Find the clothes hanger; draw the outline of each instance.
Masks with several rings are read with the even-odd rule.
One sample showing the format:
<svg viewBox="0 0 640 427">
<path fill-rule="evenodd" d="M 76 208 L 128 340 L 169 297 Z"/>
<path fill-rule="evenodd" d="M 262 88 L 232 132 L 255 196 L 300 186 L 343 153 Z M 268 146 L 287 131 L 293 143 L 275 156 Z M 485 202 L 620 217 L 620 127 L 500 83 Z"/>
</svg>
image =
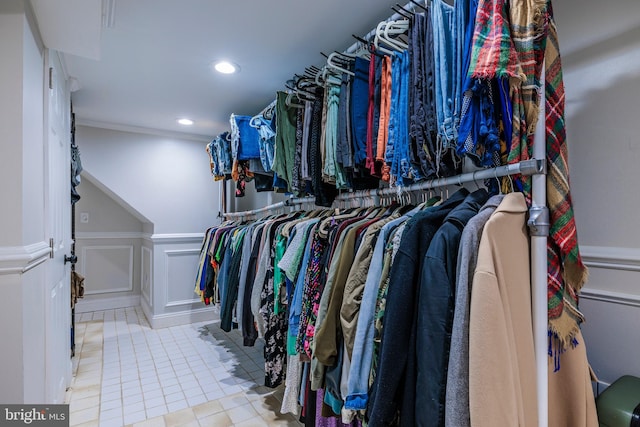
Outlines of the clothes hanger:
<svg viewBox="0 0 640 427">
<path fill-rule="evenodd" d="M 413 18 L 414 14 L 412 11 L 408 11 L 401 6 L 400 4 L 396 3 L 396 5 L 391 7 L 391 9 L 399 15 L 400 15 L 410 20 Z"/>
<path fill-rule="evenodd" d="M 340 64 L 336 64 L 336 59 L 341 57 L 338 55 L 343 55 L 336 52 L 332 52 L 327 58 L 327 66 L 330 68 L 354 77 L 355 73 L 345 68 Z M 344 59 L 339 59 L 342 60 Z"/>
<path fill-rule="evenodd" d="M 410 0 L 410 2 L 416 6 L 424 11 L 428 11 L 428 8 L 426 6 L 426 1 L 424 6 L 420 4 L 414 0 Z"/>
<path fill-rule="evenodd" d="M 287 97 L 285 99 L 285 103 L 288 107 L 299 108 L 304 108 L 304 106 L 305 105 L 294 102 L 293 97 L 296 94 L 292 91 L 288 91 L 287 93 Z"/>
<path fill-rule="evenodd" d="M 494 168 L 494 177 L 496 180 L 498 185 L 499 195 L 503 195 L 504 194 L 502 190 L 502 183 L 498 176 L 497 175 L 497 168 Z"/>
<path fill-rule="evenodd" d="M 374 43 L 377 49 L 382 51 L 391 52 L 387 49 L 380 47 L 381 42 L 394 51 L 392 52 L 400 52 L 406 50 L 409 45 L 393 37 L 394 36 L 399 36 L 405 34 L 409 28 L 409 20 L 390 21 L 384 21 L 378 24 L 375 35 Z"/>
<path fill-rule="evenodd" d="M 397 38 L 392 38 L 392 35 L 398 36 L 402 36 L 408 31 L 410 24 L 410 20 L 402 20 L 398 21 L 392 21 L 388 23 L 384 28 L 384 40 L 396 47 L 398 47 L 400 51 L 406 50 L 409 44 L 402 41 Z"/>
<path fill-rule="evenodd" d="M 377 26 L 375 31 L 374 42 L 375 49 L 386 54 L 391 56 L 395 55 L 395 51 L 390 50 L 381 46 L 380 45 L 381 38 L 383 33 L 383 27 L 385 26 L 386 22 L 380 22 Z"/>
<path fill-rule="evenodd" d="M 323 79 L 326 85 L 327 83 L 335 85 L 339 85 L 342 83 L 342 79 L 337 75 L 328 67 L 324 67 L 323 72 Z"/>
<path fill-rule="evenodd" d="M 354 34 L 352 34 L 352 38 L 353 37 L 359 42 L 360 42 L 361 46 L 366 47 L 370 55 L 374 55 L 382 58 L 386 55 L 384 55 L 376 51 L 374 44 L 370 42 L 365 39 Z"/>
</svg>

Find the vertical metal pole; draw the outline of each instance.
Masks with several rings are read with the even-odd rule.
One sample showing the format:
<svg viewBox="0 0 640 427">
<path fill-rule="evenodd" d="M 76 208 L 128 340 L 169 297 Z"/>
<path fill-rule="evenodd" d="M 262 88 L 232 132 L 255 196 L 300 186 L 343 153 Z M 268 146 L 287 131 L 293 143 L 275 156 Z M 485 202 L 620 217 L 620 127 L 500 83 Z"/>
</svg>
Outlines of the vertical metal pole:
<svg viewBox="0 0 640 427">
<path fill-rule="evenodd" d="M 546 206 L 546 177 L 545 173 L 532 175 L 532 204 L 529 223 L 531 230 L 531 268 L 532 302 L 534 342 L 536 358 L 538 410 L 539 426 L 544 427 L 548 426 L 548 365 L 547 344 L 548 336 L 547 285 L 547 238 L 549 231 L 548 210 Z M 544 66 L 543 64 L 541 96 L 539 120 L 536 129 L 533 147 L 533 157 L 544 161 L 546 166 L 546 143 Z"/>
</svg>

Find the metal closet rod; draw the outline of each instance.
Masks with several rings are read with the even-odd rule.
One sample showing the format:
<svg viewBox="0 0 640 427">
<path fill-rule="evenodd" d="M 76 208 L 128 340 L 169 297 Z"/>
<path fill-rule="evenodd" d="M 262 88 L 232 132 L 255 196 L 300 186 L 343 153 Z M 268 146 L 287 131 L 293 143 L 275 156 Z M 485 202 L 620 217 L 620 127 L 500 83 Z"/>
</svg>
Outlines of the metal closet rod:
<svg viewBox="0 0 640 427">
<path fill-rule="evenodd" d="M 527 175 L 546 174 L 546 165 L 545 160 L 534 159 L 530 159 L 513 164 L 505 165 L 493 168 L 476 170 L 476 171 L 445 178 L 438 178 L 420 182 L 404 187 L 392 187 L 380 189 L 364 190 L 340 194 L 335 200 L 346 200 L 357 198 L 377 196 L 381 197 L 394 195 L 411 192 L 420 191 L 452 185 L 460 185 L 464 183 L 473 182 L 490 178 L 496 178 L 516 174 Z"/>
<path fill-rule="evenodd" d="M 419 182 L 406 187 L 392 187 L 379 189 L 363 190 L 339 194 L 336 198 L 337 201 L 376 196 L 380 197 L 393 196 L 399 194 L 420 191 L 452 185 L 461 185 L 465 183 L 517 174 L 526 175 L 546 174 L 546 164 L 545 160 L 531 159 L 512 164 L 506 165 L 488 169 L 480 169 L 472 172 L 445 178 L 438 178 Z M 291 206 L 315 203 L 315 197 L 308 197 L 296 198 L 292 197 L 283 201 L 253 210 L 238 212 L 226 213 L 220 214 L 227 218 L 233 218 L 251 216 L 256 214 Z"/>
<path fill-rule="evenodd" d="M 220 214 L 224 217 L 229 218 L 235 218 L 255 215 L 255 214 L 267 212 L 273 210 L 279 209 L 285 207 L 289 207 L 297 205 L 307 204 L 315 202 L 315 197 L 305 197 L 303 198 L 290 198 L 283 201 L 279 202 L 260 208 L 252 210 L 246 211 L 226 213 Z"/>
</svg>

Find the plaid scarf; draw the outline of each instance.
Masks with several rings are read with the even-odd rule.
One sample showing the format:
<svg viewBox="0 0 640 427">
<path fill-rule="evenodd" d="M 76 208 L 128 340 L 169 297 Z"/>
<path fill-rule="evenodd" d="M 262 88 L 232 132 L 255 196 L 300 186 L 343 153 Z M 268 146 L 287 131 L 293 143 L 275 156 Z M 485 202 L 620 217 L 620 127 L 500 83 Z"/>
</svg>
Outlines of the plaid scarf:
<svg viewBox="0 0 640 427">
<path fill-rule="evenodd" d="M 531 158 L 535 130 L 539 113 L 539 89 L 542 85 L 540 79 L 543 61 L 545 65 L 545 118 L 548 174 L 547 179 L 547 202 L 550 212 L 551 225 L 548 243 L 548 300 L 549 328 L 551 335 L 559 341 L 561 349 L 573 343 L 580 324 L 584 319 L 578 308 L 578 292 L 587 279 L 588 274 L 579 254 L 576 230 L 569 188 L 568 165 L 564 117 L 564 101 L 565 97 L 557 35 L 550 0 L 530 0 L 506 3 L 507 0 L 480 0 L 479 4 L 473 41 L 472 62 L 469 72 L 471 77 L 489 79 L 499 77 L 509 77 L 511 98 L 513 103 L 513 133 L 508 163 L 515 163 Z M 531 178 L 519 176 L 517 182 L 530 205 L 531 199 Z"/>
</svg>

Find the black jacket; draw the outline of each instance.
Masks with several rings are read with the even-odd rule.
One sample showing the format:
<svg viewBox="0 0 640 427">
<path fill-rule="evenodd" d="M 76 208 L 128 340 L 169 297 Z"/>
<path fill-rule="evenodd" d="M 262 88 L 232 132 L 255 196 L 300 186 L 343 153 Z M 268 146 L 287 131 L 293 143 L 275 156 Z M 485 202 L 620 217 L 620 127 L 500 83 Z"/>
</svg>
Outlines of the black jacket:
<svg viewBox="0 0 640 427">
<path fill-rule="evenodd" d="M 408 221 L 403 233 L 400 246 L 389 274 L 389 282 L 383 326 L 378 369 L 370 394 L 367 412 L 370 427 L 380 427 L 392 425 L 399 409 L 401 425 L 414 427 L 416 362 L 415 357 L 415 333 L 418 284 L 422 273 L 422 261 L 432 238 L 448 214 L 465 199 L 469 192 L 463 188 L 457 192 L 440 206 L 433 207 L 417 213 Z"/>
<path fill-rule="evenodd" d="M 447 372 L 455 302 L 455 292 L 458 249 L 463 228 L 487 201 L 489 196 L 485 189 L 480 189 L 466 197 L 465 201 L 450 212 L 434 236 L 424 257 L 418 295 L 416 341 L 417 369 L 415 415 L 415 426 L 444 426 L 444 412 Z"/>
</svg>

